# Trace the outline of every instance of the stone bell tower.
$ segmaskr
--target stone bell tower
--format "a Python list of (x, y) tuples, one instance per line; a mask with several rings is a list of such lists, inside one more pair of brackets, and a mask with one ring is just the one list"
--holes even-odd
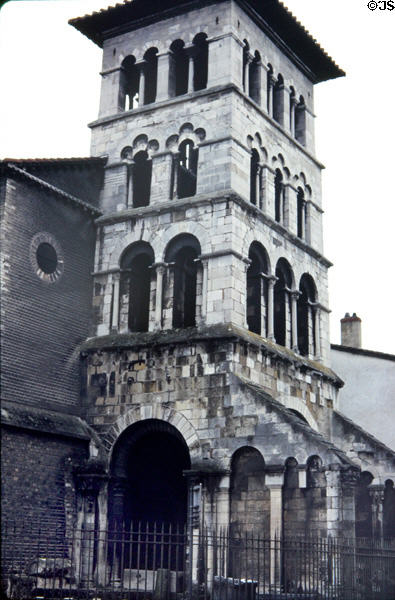
[(164, 1), (159, 4), (135, 0), (70, 22), (103, 49), (102, 85), (99, 118), (92, 124), (92, 156), (107, 156), (97, 229), (94, 273), (94, 330), (83, 346), (84, 390), (82, 400), (87, 421), (95, 431), (105, 473), (98, 503), (101, 524), (138, 519), (186, 522), (187, 515), (210, 525), (223, 525), (270, 534), (308, 530), (326, 533), (353, 526), (349, 495), (342, 495), (353, 467), (344, 454), (329, 443), (331, 414), (341, 382), (329, 368), (327, 271), (330, 263), (322, 254), (321, 163), (315, 158), (313, 85), (344, 74), (280, 2), (247, 0)]

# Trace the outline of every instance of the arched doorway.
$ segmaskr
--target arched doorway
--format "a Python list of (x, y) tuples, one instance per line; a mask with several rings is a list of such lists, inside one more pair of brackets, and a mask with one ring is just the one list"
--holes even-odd
[(190, 467), (189, 450), (182, 436), (175, 427), (164, 421), (153, 419), (149, 419), (134, 424), (122, 433), (114, 447), (111, 464), (111, 482), (109, 498), (109, 509), (110, 525), (129, 529), (132, 523), (154, 523), (158, 526), (172, 524), (183, 527), (187, 518), (187, 481), (182, 472)]

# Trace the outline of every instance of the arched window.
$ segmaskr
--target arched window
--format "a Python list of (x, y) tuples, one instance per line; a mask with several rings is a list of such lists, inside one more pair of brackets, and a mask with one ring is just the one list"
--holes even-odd
[(121, 260), (120, 304), (120, 317), (121, 329), (127, 329), (132, 332), (141, 332), (148, 331), (150, 306), (151, 266), (154, 262), (154, 254), (150, 245), (145, 242), (138, 242), (130, 246), (124, 253)]
[(306, 206), (304, 192), (302, 188), (298, 187), (297, 194), (297, 234), (299, 238), (303, 239), (305, 238), (306, 224)]
[(197, 282), (198, 268), (197, 259), (201, 252), (199, 242), (194, 236), (185, 234), (177, 237), (170, 244), (166, 253), (166, 262), (171, 264), (172, 270), (172, 276), (168, 283), (172, 290), (170, 294), (172, 301), (172, 327), (177, 328), (193, 327), (196, 326), (196, 308)]
[(157, 56), (158, 52), (157, 48), (149, 48), (144, 55), (145, 64), (144, 65), (144, 75), (145, 79), (144, 92), (144, 104), (149, 104), (155, 102), (156, 98), (157, 90), (157, 70), (158, 60)]
[(299, 101), (295, 108), (295, 137), (297, 141), (303, 145), (305, 145), (306, 141), (306, 108), (303, 96), (300, 96)]
[(268, 264), (267, 254), (263, 247), (257, 242), (253, 242), (250, 247), (249, 254), (249, 258), (251, 262), (247, 271), (247, 325), (249, 330), (260, 335), (266, 335), (267, 327), (268, 286), (267, 284)]
[(169, 82), (169, 93), (170, 97), (179, 96), (188, 93), (188, 84), (189, 62), (188, 55), (185, 49), (183, 40), (178, 39), (173, 42), (170, 47), (171, 52), (170, 59)]
[(308, 274), (303, 274), (301, 278), (299, 288), (300, 294), (297, 303), (297, 327), (298, 345), (299, 353), (304, 356), (315, 355), (316, 353), (315, 341), (316, 337), (316, 317), (315, 313), (316, 293), (316, 287), (313, 278)]
[(283, 125), (284, 113), (284, 83), (283, 78), (281, 74), (279, 74), (273, 90), (273, 117), (279, 124)]
[(261, 190), (260, 185), (260, 172), (259, 155), (256, 149), (253, 149), (251, 154), (250, 165), (250, 202), (255, 205), (259, 205), (261, 208), (260, 195)]
[(260, 104), (261, 98), (261, 59), (260, 55), (258, 51), (255, 51), (254, 59), (250, 62), (249, 69), (249, 95), (256, 103)]
[(292, 342), (291, 323), (291, 298), (289, 293), (292, 288), (292, 272), (288, 262), (284, 258), (280, 258), (277, 264), (275, 274), (277, 278), (274, 288), (274, 335), (276, 343), (285, 346), (291, 347)]
[(204, 33), (200, 33), (194, 37), (193, 43), (194, 47), (193, 54), (194, 75), (193, 80), (194, 91), (205, 89), (207, 87), (208, 69), (208, 48), (207, 35)]
[(134, 162), (132, 175), (133, 181), (133, 207), (149, 206), (151, 188), (152, 166), (152, 161), (150, 160), (146, 151), (139, 151), (134, 157)]
[(280, 223), (283, 223), (284, 217), (284, 192), (283, 177), (282, 172), (278, 169), (276, 169), (275, 174), (274, 186), (275, 190), (275, 220)]
[(139, 68), (136, 64), (136, 60), (134, 56), (130, 55), (123, 60), (121, 67), (120, 77), (119, 98), (118, 103), (120, 111), (135, 109), (139, 104), (139, 100), (138, 96), (139, 92), (139, 85), (140, 73)]
[(198, 149), (194, 147), (193, 141), (189, 139), (182, 141), (179, 147), (179, 153), (177, 173), (177, 198), (183, 198), (191, 196), (196, 194), (197, 179)]

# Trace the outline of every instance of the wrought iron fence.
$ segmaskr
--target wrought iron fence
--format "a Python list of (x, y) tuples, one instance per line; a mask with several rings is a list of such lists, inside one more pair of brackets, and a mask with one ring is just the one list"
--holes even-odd
[(63, 527), (56, 529), (44, 525), (25, 525), (18, 523), (5, 526), (2, 533), (2, 589), (5, 596), (16, 600), (60, 598), (64, 599), (127, 600), (179, 600), (183, 598), (205, 600), (395, 600), (395, 545), (390, 542), (375, 542), (365, 540), (320, 539), (309, 537), (268, 539), (248, 533), (241, 535), (230, 535), (228, 530), (213, 531), (166, 525), (133, 523), (128, 528), (100, 531), (92, 525), (66, 534)]

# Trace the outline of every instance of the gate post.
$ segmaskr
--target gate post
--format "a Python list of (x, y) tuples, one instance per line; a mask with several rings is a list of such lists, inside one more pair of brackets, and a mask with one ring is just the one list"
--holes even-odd
[(94, 573), (95, 561), (97, 557), (98, 544), (96, 526), (96, 517), (98, 509), (98, 494), (107, 480), (107, 475), (100, 473), (95, 473), (89, 472), (89, 463), (86, 467), (88, 472), (80, 471), (76, 473), (77, 488), (80, 496), (78, 523), (79, 529), (76, 533), (74, 551), (74, 564), (77, 581), (88, 587), (94, 583)]
[(200, 471), (188, 470), (183, 472), (184, 476), (187, 478), (188, 494), (187, 527), (187, 553), (186, 562), (187, 594), (189, 600), (193, 599), (194, 589), (199, 585), (199, 566), (200, 544), (201, 520), (201, 494)]

